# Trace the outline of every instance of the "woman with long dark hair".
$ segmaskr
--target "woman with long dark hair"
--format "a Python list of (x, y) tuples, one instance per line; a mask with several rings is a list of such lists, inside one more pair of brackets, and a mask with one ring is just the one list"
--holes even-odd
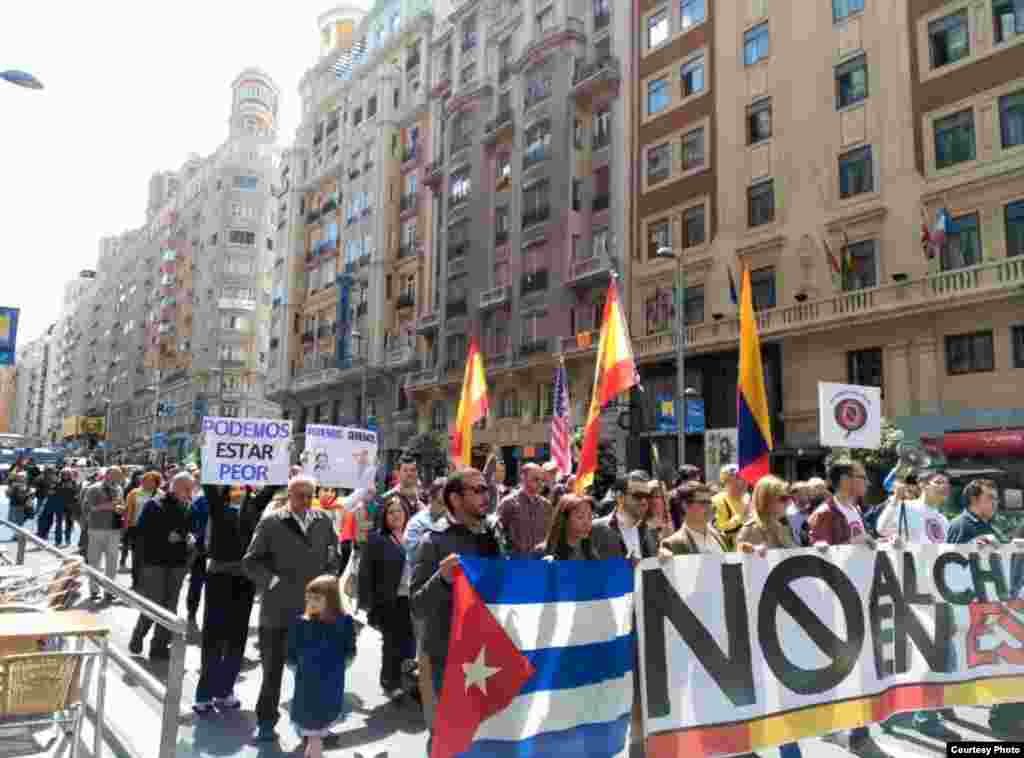
[(383, 649), (380, 685), (390, 697), (399, 697), (402, 693), (402, 663), (415, 659), (415, 647), (410, 606), (410, 592), (411, 564), (407, 561), (403, 545), (403, 537), (406, 524), (406, 511), (399, 498), (393, 497), (377, 512), (375, 527), (369, 535), (360, 561), (358, 595), (360, 606), (367, 609), (369, 625), (380, 631), (383, 637)]
[(593, 502), (591, 498), (573, 494), (565, 494), (558, 499), (546, 541), (537, 547), (539, 555), (546, 559), (557, 560), (597, 560), (599, 557), (590, 540), (593, 514)]

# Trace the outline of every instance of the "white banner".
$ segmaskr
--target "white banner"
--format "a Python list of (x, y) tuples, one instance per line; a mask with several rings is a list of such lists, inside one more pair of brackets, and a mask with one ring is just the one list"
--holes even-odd
[(202, 423), (204, 439), (201, 476), (203, 484), (238, 484), (269, 485), (286, 484), (288, 480), (291, 422), (286, 420), (204, 417)]
[(321, 485), (353, 489), (367, 487), (375, 479), (378, 448), (378, 440), (376, 432), (361, 428), (323, 425), (307, 425), (305, 431), (305, 448), (301, 457), (304, 473), (318, 480)]
[(839, 447), (869, 449), (878, 449), (881, 444), (881, 388), (854, 385), (819, 382), (819, 427), (820, 445), (827, 447)]
[(980, 551), (966, 546), (921, 546), (902, 551), (856, 547), (771, 551), (767, 555), (689, 556), (663, 561), (648, 559), (639, 565), (635, 583), (645, 729), (649, 755), (710, 755), (746, 752), (823, 733), (883, 720), (894, 712), (1024, 700), (1024, 553), (1019, 546)]
[(719, 480), (721, 468), (727, 465), (737, 463), (737, 455), (738, 435), (737, 428), (723, 428), (705, 430), (705, 481), (716, 484)]

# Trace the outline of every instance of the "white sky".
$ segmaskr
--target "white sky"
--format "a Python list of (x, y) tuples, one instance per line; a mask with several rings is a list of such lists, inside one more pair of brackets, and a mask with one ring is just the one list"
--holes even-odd
[(44, 91), (25, 90), (0, 80), (0, 305), (20, 307), (19, 345), (41, 334), (58, 316), (63, 282), (96, 262), (99, 238), (143, 224), (149, 176), (156, 170), (178, 170), (190, 152), (209, 154), (227, 135), (231, 82), (244, 67), (257, 66), (267, 72), (280, 86), (279, 143), (291, 142), (299, 120), (298, 80), (320, 55), (316, 17), (335, 5), (329, 0), (299, 0), (267, 4), (226, 0), (179, 0), (172, 2), (105, 0), (101, 2), (0, 0), (0, 70), (15, 68), (31, 71), (44, 83)]

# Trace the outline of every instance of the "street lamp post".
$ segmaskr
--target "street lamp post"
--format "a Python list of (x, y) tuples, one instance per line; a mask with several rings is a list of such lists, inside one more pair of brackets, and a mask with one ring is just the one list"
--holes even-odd
[(4, 80), (16, 86), (28, 89), (39, 90), (43, 89), (43, 85), (35, 76), (28, 72), (14, 69), (10, 70), (0, 71), (0, 79)]
[(674, 405), (677, 439), (677, 460), (680, 467), (686, 463), (686, 432), (687, 398), (697, 394), (694, 389), (686, 387), (685, 364), (686, 337), (685, 304), (687, 280), (682, 253), (678, 254), (667, 246), (657, 248), (656, 257), (677, 261), (676, 292), (674, 299), (676, 315), (676, 362), (677, 366), (676, 391), (676, 398)]

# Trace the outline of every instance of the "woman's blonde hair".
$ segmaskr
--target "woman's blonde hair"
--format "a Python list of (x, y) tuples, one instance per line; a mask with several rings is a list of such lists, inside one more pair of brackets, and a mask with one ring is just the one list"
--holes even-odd
[(773, 511), (771, 506), (773, 501), (778, 498), (786, 498), (790, 486), (783, 480), (770, 474), (761, 478), (757, 483), (751, 496), (753, 518), (760, 527), (773, 536), (779, 546), (788, 547), (793, 546), (792, 534)]
[(325, 609), (318, 619), (327, 623), (332, 623), (340, 616), (344, 614), (340, 592), (339, 579), (335, 576), (327, 574), (317, 577), (308, 583), (305, 590), (306, 594), (312, 594), (323, 598), (325, 602)]

